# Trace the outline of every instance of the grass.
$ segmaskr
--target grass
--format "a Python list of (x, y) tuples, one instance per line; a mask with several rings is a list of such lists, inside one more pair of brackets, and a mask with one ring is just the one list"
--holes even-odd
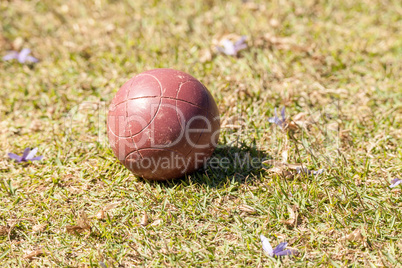
[[(297, 1), (248, 2), (226, 1), (77, 1), (16, 1), (0, 1), (0, 50), (2, 57), (9, 50), (30, 47), (40, 63), (24, 65), (14, 61), (0, 63), (0, 262), (2, 267), (28, 266), (100, 267), (100, 261), (111, 267), (152, 266), (282, 267), (401, 267), (402, 235), (401, 188), (389, 189), (390, 179), (402, 176), (402, 149), (401, 8), (398, 1)], [(229, 168), (207, 168), (178, 180), (160, 183), (148, 182), (135, 177), (117, 162), (108, 145), (105, 133), (105, 111), (114, 94), (124, 82), (139, 72), (160, 67), (175, 68), (192, 74), (207, 86), (217, 101), (221, 114), (222, 128), (219, 147), (213, 155), (220, 159), (229, 158)], [(235, 58), (215, 53), (214, 44), (228, 33), (248, 36), (248, 47)], [(291, 164), (301, 163), (310, 169), (325, 168), (324, 175), (308, 176), (290, 171), (278, 174), (261, 165), (261, 159), (287, 160)], [(296, 257), (269, 258), (263, 252), (259, 234), (265, 234), (274, 246), (283, 241), (300, 252)], [(38, 147), (44, 161), (20, 164), (8, 159), (7, 152), (22, 153), (25, 147)], [(275, 107), (286, 106), (288, 121), (308, 126), (282, 129), (267, 122)], [(239, 165), (239, 159), (249, 162), (253, 157), (260, 160), (254, 168)], [(75, 225), (76, 231), (65, 231)]]

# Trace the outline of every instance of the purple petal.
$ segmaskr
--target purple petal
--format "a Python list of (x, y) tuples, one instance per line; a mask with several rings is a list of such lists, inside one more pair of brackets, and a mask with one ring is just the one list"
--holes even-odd
[(241, 37), (241, 38), (235, 42), (234, 46), (236, 47), (240, 45), (246, 45), (247, 48), (247, 45), (245, 44), (244, 43), (247, 38), (248, 37), (244, 35), (242, 36)]
[(277, 109), (275, 106), (274, 111), (274, 117), (269, 118), (267, 122), (274, 123), (280, 127), (281, 128), (285, 127), (284, 126), (285, 121), (284, 114), (285, 116), (284, 109), (285, 109), (284, 107), (281, 111), (281, 114), (283, 119), (280, 119), (277, 114)]
[(296, 170), (298, 174), (302, 173), (311, 174), (311, 171), (308, 169), (304, 167), (303, 168), (301, 167), (296, 167)]
[(277, 124), (276, 123), (277, 121), (276, 106), (274, 109), (274, 116), (269, 118), (268, 121), (268, 122), (273, 123)]
[(396, 178), (391, 181), (392, 184), (388, 187), (393, 188), (397, 186), (402, 183), (402, 180), (398, 178)]
[(273, 251), (274, 254), (278, 254), (277, 253), (282, 251), (286, 248), (288, 243), (287, 242), (283, 242), (281, 243), (277, 246), (275, 248)]
[(3, 60), (6, 61), (10, 60), (15, 59), (18, 57), (18, 52), (16, 51), (11, 51), (11, 52), (3, 57)]
[(43, 159), (43, 156), (36, 156), (38, 157), (34, 157), (28, 160), (32, 161), (38, 161)]
[(238, 51), (239, 51), (244, 49), (248, 47), (247, 46), (246, 44), (241, 44), (239, 45), (235, 45), (236, 54)]
[(38, 148), (34, 148), (34, 150), (33, 148), (25, 158), (26, 160), (30, 160), (34, 157), (38, 150)]
[(296, 253), (296, 250), (288, 249), (289, 250), (284, 250), (273, 254), (277, 255), (275, 256), (281, 256), (292, 255)]
[(32, 56), (27, 55), (29, 56), (26, 57), (26, 61), (35, 63), (39, 61), (38, 59)]
[(22, 157), (17, 155), (13, 153), (8, 153), (8, 156), (12, 159), (16, 160), (17, 162), (21, 162)]
[(30, 151), (30, 148), (26, 148), (23, 153), (21, 160), (22, 161), (26, 161), (26, 157), (27, 157)]
[(27, 48), (23, 48), (25, 49), (22, 49), (20, 53), (19, 52), (17, 60), (21, 63), (24, 63), (26, 61), (27, 57), (31, 52), (31, 50)]
[(284, 106), (281, 111), (282, 120), (285, 120), (285, 106)]
[(320, 169), (316, 171), (311, 172), (315, 175), (319, 175), (323, 174), (324, 170), (325, 169)]

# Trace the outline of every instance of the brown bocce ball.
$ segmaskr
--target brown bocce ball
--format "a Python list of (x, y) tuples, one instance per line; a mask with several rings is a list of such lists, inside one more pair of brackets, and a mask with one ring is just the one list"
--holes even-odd
[(220, 126), (220, 120), (218, 108), (212, 96), (203, 84), (193, 77), (186, 73), (171, 69), (154, 69), (137, 75), (125, 83), (116, 94), (110, 106), (107, 121), (107, 129), (110, 145), (116, 157), (134, 174), (149, 180), (164, 180), (177, 178), (194, 171), (203, 166), (212, 154), (218, 142)]

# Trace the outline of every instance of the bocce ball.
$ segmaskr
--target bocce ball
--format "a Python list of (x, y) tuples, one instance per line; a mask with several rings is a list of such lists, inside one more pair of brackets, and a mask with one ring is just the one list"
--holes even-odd
[(109, 141), (112, 149), (117, 159), (134, 174), (149, 180), (164, 180), (177, 178), (194, 171), (203, 166), (207, 160), (212, 154), (218, 142), (220, 126), (220, 120), (218, 108), (211, 94), (203, 84), (193, 77), (186, 73), (171, 69), (155, 69), (138, 74), (125, 83), (116, 94), (110, 105), (107, 120), (107, 129)]

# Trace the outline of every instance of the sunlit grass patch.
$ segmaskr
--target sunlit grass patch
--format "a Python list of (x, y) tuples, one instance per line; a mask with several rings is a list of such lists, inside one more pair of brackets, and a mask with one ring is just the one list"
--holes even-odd
[[(100, 1), (1, 1), (0, 57), (27, 47), (39, 62), (0, 61), (0, 260), (1, 266), (84, 266), (101, 267), (100, 261), (109, 267), (154, 266), (245, 266), (256, 267), (282, 265), (286, 267), (325, 266), (377, 266), (394, 267), (400, 265), (402, 245), (401, 185), (390, 188), (396, 177), (402, 179), (402, 126), (400, 8), (397, 1), (359, 1), (335, 3), (322, 3), (299, 1), (265, 2), (261, 1), (183, 1)], [(212, 161), (204, 169), (180, 179), (163, 183), (147, 182), (132, 175), (117, 162), (109, 147), (105, 133), (105, 115), (111, 99), (120, 86), (135, 74), (149, 69), (162, 67), (175, 68), (189, 73), (206, 85), (216, 99), (221, 115), (221, 138)], [(271, 258), (264, 253), (259, 235), (264, 235), (273, 246), (285, 241), (299, 254), (291, 257)], [(220, 53), (215, 46), (224, 38), (244, 36), (247, 46), (234, 56)], [(8, 153), (22, 154), (25, 148), (36, 148), (43, 160), (18, 163), (8, 157)], [(285, 124), (270, 123), (275, 107), (281, 121), (280, 110), (286, 106)], [(308, 169), (312, 172), (298, 172), (296, 167)], [(311, 173), (323, 169), (321, 174)]]

